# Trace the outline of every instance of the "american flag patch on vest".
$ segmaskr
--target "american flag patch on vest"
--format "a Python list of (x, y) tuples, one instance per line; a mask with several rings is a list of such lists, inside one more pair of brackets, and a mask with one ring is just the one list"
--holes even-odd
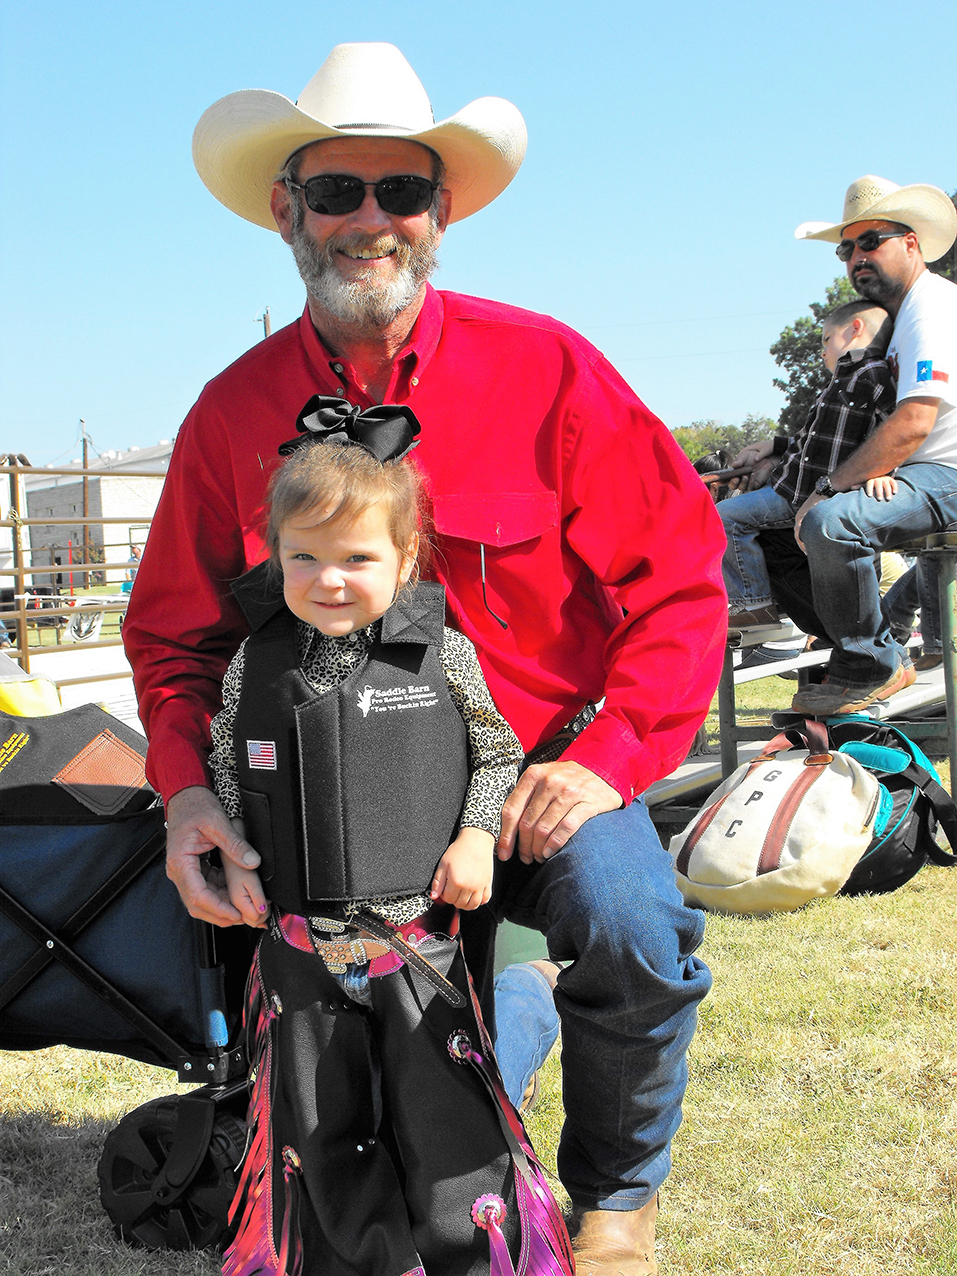
[(277, 769), (276, 756), (276, 747), (274, 741), (259, 741), (247, 740), (247, 746), (248, 764), (251, 769)]

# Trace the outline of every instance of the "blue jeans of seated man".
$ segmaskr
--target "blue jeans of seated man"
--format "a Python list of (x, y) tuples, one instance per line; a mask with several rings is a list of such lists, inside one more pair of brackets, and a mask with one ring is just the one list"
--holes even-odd
[(913, 628), (916, 612), (920, 612), (921, 651), (923, 655), (941, 655), (942, 644), (938, 584), (939, 569), (936, 560), (920, 559), (892, 585), (882, 600), (882, 610), (893, 635), (902, 643), (905, 630), (908, 639)]
[(723, 560), (723, 572), (730, 605), (756, 609), (770, 606), (773, 601), (766, 562), (756, 538), (765, 531), (794, 525), (796, 511), (792, 504), (769, 485), (719, 502), (716, 509), (723, 522), (727, 538), (727, 545)]
[(957, 467), (921, 462), (903, 466), (897, 473), (898, 491), (887, 503), (867, 497), (862, 490), (840, 494), (817, 504), (806, 514), (801, 535), (807, 550), (815, 609), (834, 644), (828, 671), (829, 679), (854, 689), (867, 689), (890, 678), (905, 654), (893, 638), (882, 610), (874, 555), (920, 536), (936, 533), (957, 520)]
[[(686, 1053), (695, 1028), (697, 1005), (712, 984), (708, 968), (694, 955), (704, 932), (704, 913), (685, 906), (675, 884), (671, 858), (660, 843), (643, 802), (591, 818), (556, 855), (543, 864), (523, 865), (517, 856), (497, 867), (492, 907), (498, 916), (543, 932), (552, 958), (572, 963), (560, 973), (553, 1001), (561, 1021), (565, 1121), (558, 1154), (558, 1173), (575, 1206), (623, 1211), (639, 1209), (652, 1198), (670, 1170), (670, 1142), (680, 1123), (687, 1072)], [(496, 999), (496, 1051), (513, 1099), (548, 1050), (554, 1023), (545, 980), (515, 988), (513, 976), (499, 977)]]

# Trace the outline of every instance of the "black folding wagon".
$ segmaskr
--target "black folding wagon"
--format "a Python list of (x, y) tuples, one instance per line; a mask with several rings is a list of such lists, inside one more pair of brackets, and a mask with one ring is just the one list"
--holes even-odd
[(59, 1044), (115, 1053), (175, 1070), (180, 1081), (198, 1083), (192, 1093), (153, 1100), (128, 1114), (107, 1137), (99, 1166), (100, 1196), (120, 1238), (151, 1248), (201, 1248), (221, 1243), (245, 1140), (245, 1060), (241, 1042), (241, 1006), (255, 935), (244, 926), (222, 931), (190, 918), (165, 873), (165, 829), (162, 808), (144, 776), (145, 739), (96, 706), (88, 705), (48, 717), (30, 718), (0, 714), (0, 1049), (31, 1050)]

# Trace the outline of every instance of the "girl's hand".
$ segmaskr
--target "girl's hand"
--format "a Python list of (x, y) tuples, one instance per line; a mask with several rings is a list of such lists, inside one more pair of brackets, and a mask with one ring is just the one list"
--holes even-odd
[(882, 501), (888, 501), (897, 493), (898, 487), (897, 481), (888, 475), (868, 479), (864, 486), (866, 495)]
[[(243, 868), (227, 857), (223, 855), (223, 874), (230, 902), (239, 912), (245, 924), (255, 928), (265, 928), (269, 912), (269, 906), (264, 894), (259, 876), (255, 870)], [(238, 834), (245, 839), (245, 828), (243, 820), (235, 816), (230, 822)]]
[(490, 901), (494, 861), (494, 840), (491, 834), (483, 830), (467, 827), (460, 830), (459, 834), (440, 860), (430, 890), (430, 897), (433, 901), (440, 900), (463, 910), (473, 910)]

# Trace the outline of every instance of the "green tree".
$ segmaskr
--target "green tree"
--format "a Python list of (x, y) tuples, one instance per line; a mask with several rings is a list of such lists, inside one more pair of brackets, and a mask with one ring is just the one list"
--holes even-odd
[(857, 294), (846, 276), (838, 276), (826, 291), (825, 302), (810, 302), (811, 316), (803, 316), (784, 329), (770, 351), (776, 362), (787, 374), (787, 379), (774, 378), (773, 384), (785, 394), (788, 400), (779, 417), (779, 425), (787, 434), (795, 434), (801, 427), (816, 398), (827, 385), (829, 378), (821, 357), (821, 340), (823, 321), (830, 312), (849, 301), (856, 299)]
[(721, 448), (733, 455), (749, 443), (773, 436), (776, 428), (772, 419), (749, 414), (740, 426), (728, 425), (712, 419), (693, 422), (689, 426), (676, 428), (673, 432), (674, 438), (692, 462)]
[[(944, 256), (937, 261), (928, 265), (930, 271), (952, 281), (957, 283), (957, 241)], [(951, 199), (957, 209), (957, 191), (951, 195)]]

